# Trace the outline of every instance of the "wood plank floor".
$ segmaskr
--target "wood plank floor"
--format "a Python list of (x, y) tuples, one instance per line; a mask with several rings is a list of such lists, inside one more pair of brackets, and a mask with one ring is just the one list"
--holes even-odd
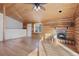
[(22, 37), (23, 38), (12, 39), (4, 42), (0, 42), (0, 56), (23, 56), (27, 55), (33, 51), (33, 50), (37, 48), (37, 44), (39, 40), (37, 39), (30, 38)]
[(47, 56), (73, 56), (73, 54), (67, 51), (58, 45), (54, 44), (56, 43), (51, 43), (51, 42), (47, 40), (43, 42), (42, 45), (44, 46), (45, 52)]
[[(23, 37), (21, 38), (20, 38), (8, 40), (4, 42), (0, 42), (0, 56), (25, 56), (32, 55), (33, 56), (34, 55), (39, 56), (37, 55), (42, 56), (73, 56), (71, 55), (73, 54), (69, 53), (59, 46), (55, 46), (55, 45), (50, 42), (52, 41), (45, 40), (47, 41), (42, 41), (42, 42), (38, 39), (40, 38), (33, 38)], [(39, 50), (36, 50), (36, 48), (39, 48)]]

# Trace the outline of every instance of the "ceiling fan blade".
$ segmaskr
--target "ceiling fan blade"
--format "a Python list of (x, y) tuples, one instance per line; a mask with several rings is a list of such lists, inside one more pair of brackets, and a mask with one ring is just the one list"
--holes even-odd
[(45, 7), (41, 6), (40, 7), (41, 9), (45, 11), (46, 10)]

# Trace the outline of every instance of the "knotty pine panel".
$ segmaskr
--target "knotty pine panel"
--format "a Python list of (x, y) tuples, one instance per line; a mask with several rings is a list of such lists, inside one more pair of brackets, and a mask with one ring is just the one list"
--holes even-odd
[(75, 38), (77, 51), (79, 52), (79, 17), (75, 19)]

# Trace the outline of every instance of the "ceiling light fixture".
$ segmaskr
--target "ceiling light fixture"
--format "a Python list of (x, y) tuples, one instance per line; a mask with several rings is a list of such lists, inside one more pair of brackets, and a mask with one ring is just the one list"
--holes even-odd
[(37, 7), (36, 5), (34, 8), (34, 10), (38, 11), (39, 9), (40, 11), (40, 6)]
[(42, 5), (46, 4), (44, 3), (33, 3), (34, 7), (33, 6), (34, 10), (38, 11), (42, 9), (42, 10), (46, 10), (45, 9)]

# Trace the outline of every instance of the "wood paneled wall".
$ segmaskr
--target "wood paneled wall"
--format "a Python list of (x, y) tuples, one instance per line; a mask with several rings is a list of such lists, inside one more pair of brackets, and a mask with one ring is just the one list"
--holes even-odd
[(76, 11), (74, 15), (75, 19), (74, 17), (75, 21), (75, 28), (74, 26), (75, 30), (75, 34), (74, 32), (75, 38), (76, 45), (75, 43), (76, 47), (78, 53), (79, 51), (79, 5), (78, 3)]
[(75, 19), (75, 38), (77, 51), (79, 52), (79, 17)]
[[(64, 19), (58, 19), (58, 20), (55, 24), (55, 25), (50, 26), (50, 22), (48, 25), (49, 26), (44, 26), (43, 32), (46, 32), (44, 33), (49, 32), (54, 30), (52, 29), (59, 28), (67, 28), (67, 39), (72, 40), (74, 40), (74, 26), (71, 26), (71, 23), (74, 22), (73, 18), (68, 18)], [(50, 21), (53, 23), (55, 21)]]
[(71, 24), (73, 21), (73, 19), (71, 18), (67, 18), (69, 19), (60, 19), (59, 22), (58, 22), (56, 27), (62, 28), (66, 28), (67, 30), (67, 39), (73, 40), (74, 36), (74, 26), (71, 26)]

